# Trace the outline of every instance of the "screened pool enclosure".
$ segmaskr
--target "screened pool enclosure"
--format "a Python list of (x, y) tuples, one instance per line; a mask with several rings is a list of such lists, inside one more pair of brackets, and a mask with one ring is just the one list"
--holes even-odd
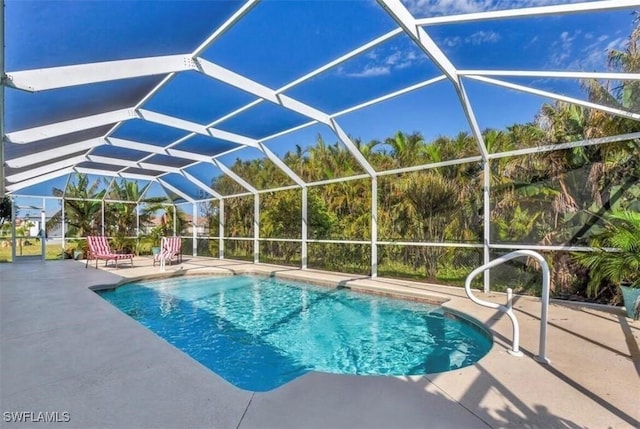
[[(609, 213), (640, 210), (640, 33), (636, 0), (572, 2), (550, 0), (463, 2), (395, 0), (335, 2), (279, 1), (37, 2), (4, 0), (2, 106), (2, 191), (13, 201), (13, 221), (2, 227), (5, 241), (11, 240), (10, 223), (16, 236), (38, 238), (57, 247), (54, 258), (89, 234), (104, 234), (144, 255), (160, 235), (180, 235), (185, 255), (240, 259), (377, 276), (404, 277), (459, 285), (474, 267), (514, 249), (535, 249), (544, 254), (553, 269), (552, 282), (556, 295), (582, 293), (589, 274), (576, 263), (575, 254), (592, 251)], [(521, 290), (538, 283), (536, 267), (523, 264), (513, 272), (485, 274), (484, 285), (515, 282)]]

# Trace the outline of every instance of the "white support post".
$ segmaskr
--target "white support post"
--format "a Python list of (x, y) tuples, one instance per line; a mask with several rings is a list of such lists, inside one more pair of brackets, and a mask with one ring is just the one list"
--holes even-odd
[(173, 219), (173, 236), (176, 236), (177, 224), (177, 217), (176, 208), (175, 204), (172, 205)]
[(15, 263), (16, 259), (16, 220), (17, 222), (16, 215), (16, 209), (15, 205), (16, 203), (15, 199), (11, 198), (11, 219), (12, 243), (11, 248), (12, 262)]
[(378, 237), (378, 221), (378, 186), (377, 177), (371, 177), (371, 278), (376, 278), (378, 266), (377, 264), (378, 258), (378, 249), (377, 245)]
[(138, 202), (136, 202), (136, 239), (138, 240), (140, 236), (140, 216), (139, 212), (140, 208)]
[(60, 199), (62, 207), (61, 208), (61, 237), (62, 249), (61, 258), (64, 258), (64, 250), (66, 246), (66, 231), (65, 227), (66, 223), (65, 212), (65, 201), (64, 197)]
[(193, 221), (192, 228), (192, 256), (196, 257), (197, 255), (197, 227), (198, 223), (197, 210), (197, 206), (195, 202), (193, 202), (192, 205), (192, 217)]
[(101, 235), (104, 236), (105, 236), (105, 204), (104, 200), (105, 199), (101, 200)]
[(259, 249), (260, 251), (259, 242), (259, 232), (260, 224), (259, 220), (260, 212), (260, 208), (259, 204), (260, 202), (259, 198), (259, 194), (255, 193), (254, 196), (254, 256), (254, 264), (259, 264)]
[(46, 212), (45, 197), (42, 200), (41, 219), (40, 228), (39, 235), (40, 233), (41, 249), (41, 255), (42, 261), (46, 261), (46, 235), (47, 237), (46, 228)]
[(224, 210), (225, 204), (224, 199), (220, 199), (219, 202), (219, 259), (224, 260), (224, 240), (225, 230), (224, 215), (225, 217)]
[[(490, 165), (490, 160), (485, 160), (483, 164), (483, 234), (483, 265), (490, 263), (490, 245), (491, 223), (490, 215), (491, 213), (490, 185), (491, 172)], [(487, 269), (483, 274), (484, 285), (483, 289), (484, 293), (488, 293), (490, 289), (490, 273)]]
[(301, 267), (303, 270), (307, 269), (307, 263), (308, 255), (307, 250), (308, 228), (308, 189), (306, 186), (302, 188), (302, 192), (301, 215), (302, 219), (301, 240), (302, 240), (301, 247)]

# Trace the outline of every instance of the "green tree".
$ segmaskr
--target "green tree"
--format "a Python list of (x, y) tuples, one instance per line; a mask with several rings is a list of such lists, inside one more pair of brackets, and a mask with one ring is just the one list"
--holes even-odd
[[(70, 180), (68, 185), (66, 191), (58, 188), (53, 189), (53, 196), (64, 198), (64, 216), (68, 226), (67, 235), (69, 236), (84, 237), (93, 233), (99, 233), (101, 228), (102, 208), (102, 200), (105, 194), (105, 189), (100, 189), (103, 185), (103, 180), (97, 179), (91, 183), (89, 177), (85, 174), (75, 174), (74, 180)], [(62, 220), (62, 210), (53, 215), (49, 221), (50, 225), (59, 224)]]
[[(576, 254), (575, 256), (578, 262), (589, 270), (589, 280), (586, 294), (591, 297), (597, 297), (602, 290), (626, 282), (634, 283), (636, 287), (640, 287), (640, 212), (624, 210), (607, 214), (604, 220), (604, 228), (592, 237), (590, 244), (599, 249), (589, 253)], [(604, 249), (608, 247), (616, 248), (615, 252)]]
[(12, 203), (10, 197), (6, 196), (0, 199), (0, 229), (4, 224), (6, 220), (11, 220), (11, 216), (12, 208), (11, 210)]
[[(415, 226), (422, 242), (445, 242), (445, 231), (451, 215), (458, 206), (458, 202), (456, 198), (456, 185), (433, 170), (429, 170), (421, 173), (408, 176), (401, 182), (400, 187), (411, 206), (413, 214), (412, 218), (416, 219)], [(427, 278), (435, 279), (437, 274), (439, 259), (444, 252), (441, 247), (426, 247), (421, 250), (422, 262), (426, 269)]]

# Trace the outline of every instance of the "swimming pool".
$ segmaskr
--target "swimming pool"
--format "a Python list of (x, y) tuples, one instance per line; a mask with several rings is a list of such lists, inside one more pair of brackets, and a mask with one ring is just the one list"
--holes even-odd
[(232, 276), (228, 277), (188, 277), (131, 283), (114, 289), (97, 292), (106, 300), (237, 387), (253, 391), (269, 391), (311, 371), (368, 375), (410, 375), (441, 372), (468, 366), (482, 358), (492, 346), (492, 336), (477, 324), (438, 306), (357, 293), (343, 288), (328, 288), (258, 276)]

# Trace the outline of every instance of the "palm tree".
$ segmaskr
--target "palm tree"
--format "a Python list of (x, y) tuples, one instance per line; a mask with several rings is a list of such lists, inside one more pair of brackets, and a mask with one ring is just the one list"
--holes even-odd
[(408, 135), (400, 131), (398, 131), (393, 138), (388, 138), (385, 140), (385, 144), (391, 147), (391, 155), (394, 159), (397, 167), (405, 167), (423, 163), (424, 155), (424, 150), (425, 144), (423, 138), (419, 133), (415, 133)]
[[(107, 196), (114, 201), (106, 203), (105, 221), (109, 227), (107, 229), (110, 235), (123, 236), (131, 236), (136, 234), (135, 228), (139, 219), (140, 226), (147, 226), (152, 223), (152, 219), (158, 211), (164, 209), (167, 199), (164, 197), (142, 198), (146, 188), (140, 189), (139, 182), (125, 179), (122, 179), (113, 181)], [(139, 210), (139, 203), (145, 204), (143, 210)], [(164, 233), (167, 233), (166, 228)]]
[[(105, 194), (105, 189), (100, 190), (104, 182), (100, 179), (96, 179), (93, 183), (89, 184), (89, 177), (85, 174), (76, 174), (75, 180), (70, 180), (66, 191), (58, 188), (53, 188), (53, 195), (57, 197), (64, 197), (64, 209), (65, 219), (69, 227), (67, 232), (69, 236), (83, 237), (99, 230), (102, 214), (102, 200)], [(62, 210), (52, 216), (48, 223), (51, 225), (59, 224), (62, 220)]]
[[(593, 79), (582, 82), (591, 101), (597, 102), (608, 106), (636, 113), (640, 112), (640, 82), (636, 80), (632, 81), (620, 81), (616, 86), (612, 86), (612, 82), (603, 83)], [(640, 73), (640, 11), (635, 11), (634, 16), (634, 28), (628, 39), (624, 50), (608, 49), (608, 61), (610, 70), (629, 73)], [(596, 121), (599, 127), (609, 135), (637, 132), (640, 128), (638, 121), (620, 117), (612, 117), (608, 115), (598, 114)]]
[(283, 158), (284, 163), (296, 173), (300, 177), (306, 180), (309, 176), (308, 167), (307, 149), (303, 149), (300, 145), (296, 144), (295, 147), (295, 152), (290, 151), (286, 152)]
[[(456, 197), (456, 184), (432, 170), (404, 177), (400, 186), (412, 209), (412, 218), (418, 220), (415, 224), (421, 241), (443, 242), (445, 238), (445, 231), (451, 215), (458, 206), (458, 201)], [(442, 248), (436, 247), (427, 247), (421, 250), (422, 262), (426, 269), (427, 278), (435, 279), (437, 272), (439, 259), (443, 252)]]
[(614, 247), (617, 251), (600, 250), (575, 255), (578, 262), (589, 270), (590, 279), (588, 283), (587, 292), (588, 296), (595, 297), (608, 287), (617, 285), (623, 282), (628, 282), (640, 288), (640, 212), (623, 210), (616, 212), (612, 212), (604, 217), (604, 228), (597, 234), (592, 237), (590, 244), (596, 247)]
[(11, 219), (11, 205), (12, 207), (11, 199), (7, 196), (5, 196), (0, 199), (0, 227), (1, 229), (5, 222), (6, 221)]

